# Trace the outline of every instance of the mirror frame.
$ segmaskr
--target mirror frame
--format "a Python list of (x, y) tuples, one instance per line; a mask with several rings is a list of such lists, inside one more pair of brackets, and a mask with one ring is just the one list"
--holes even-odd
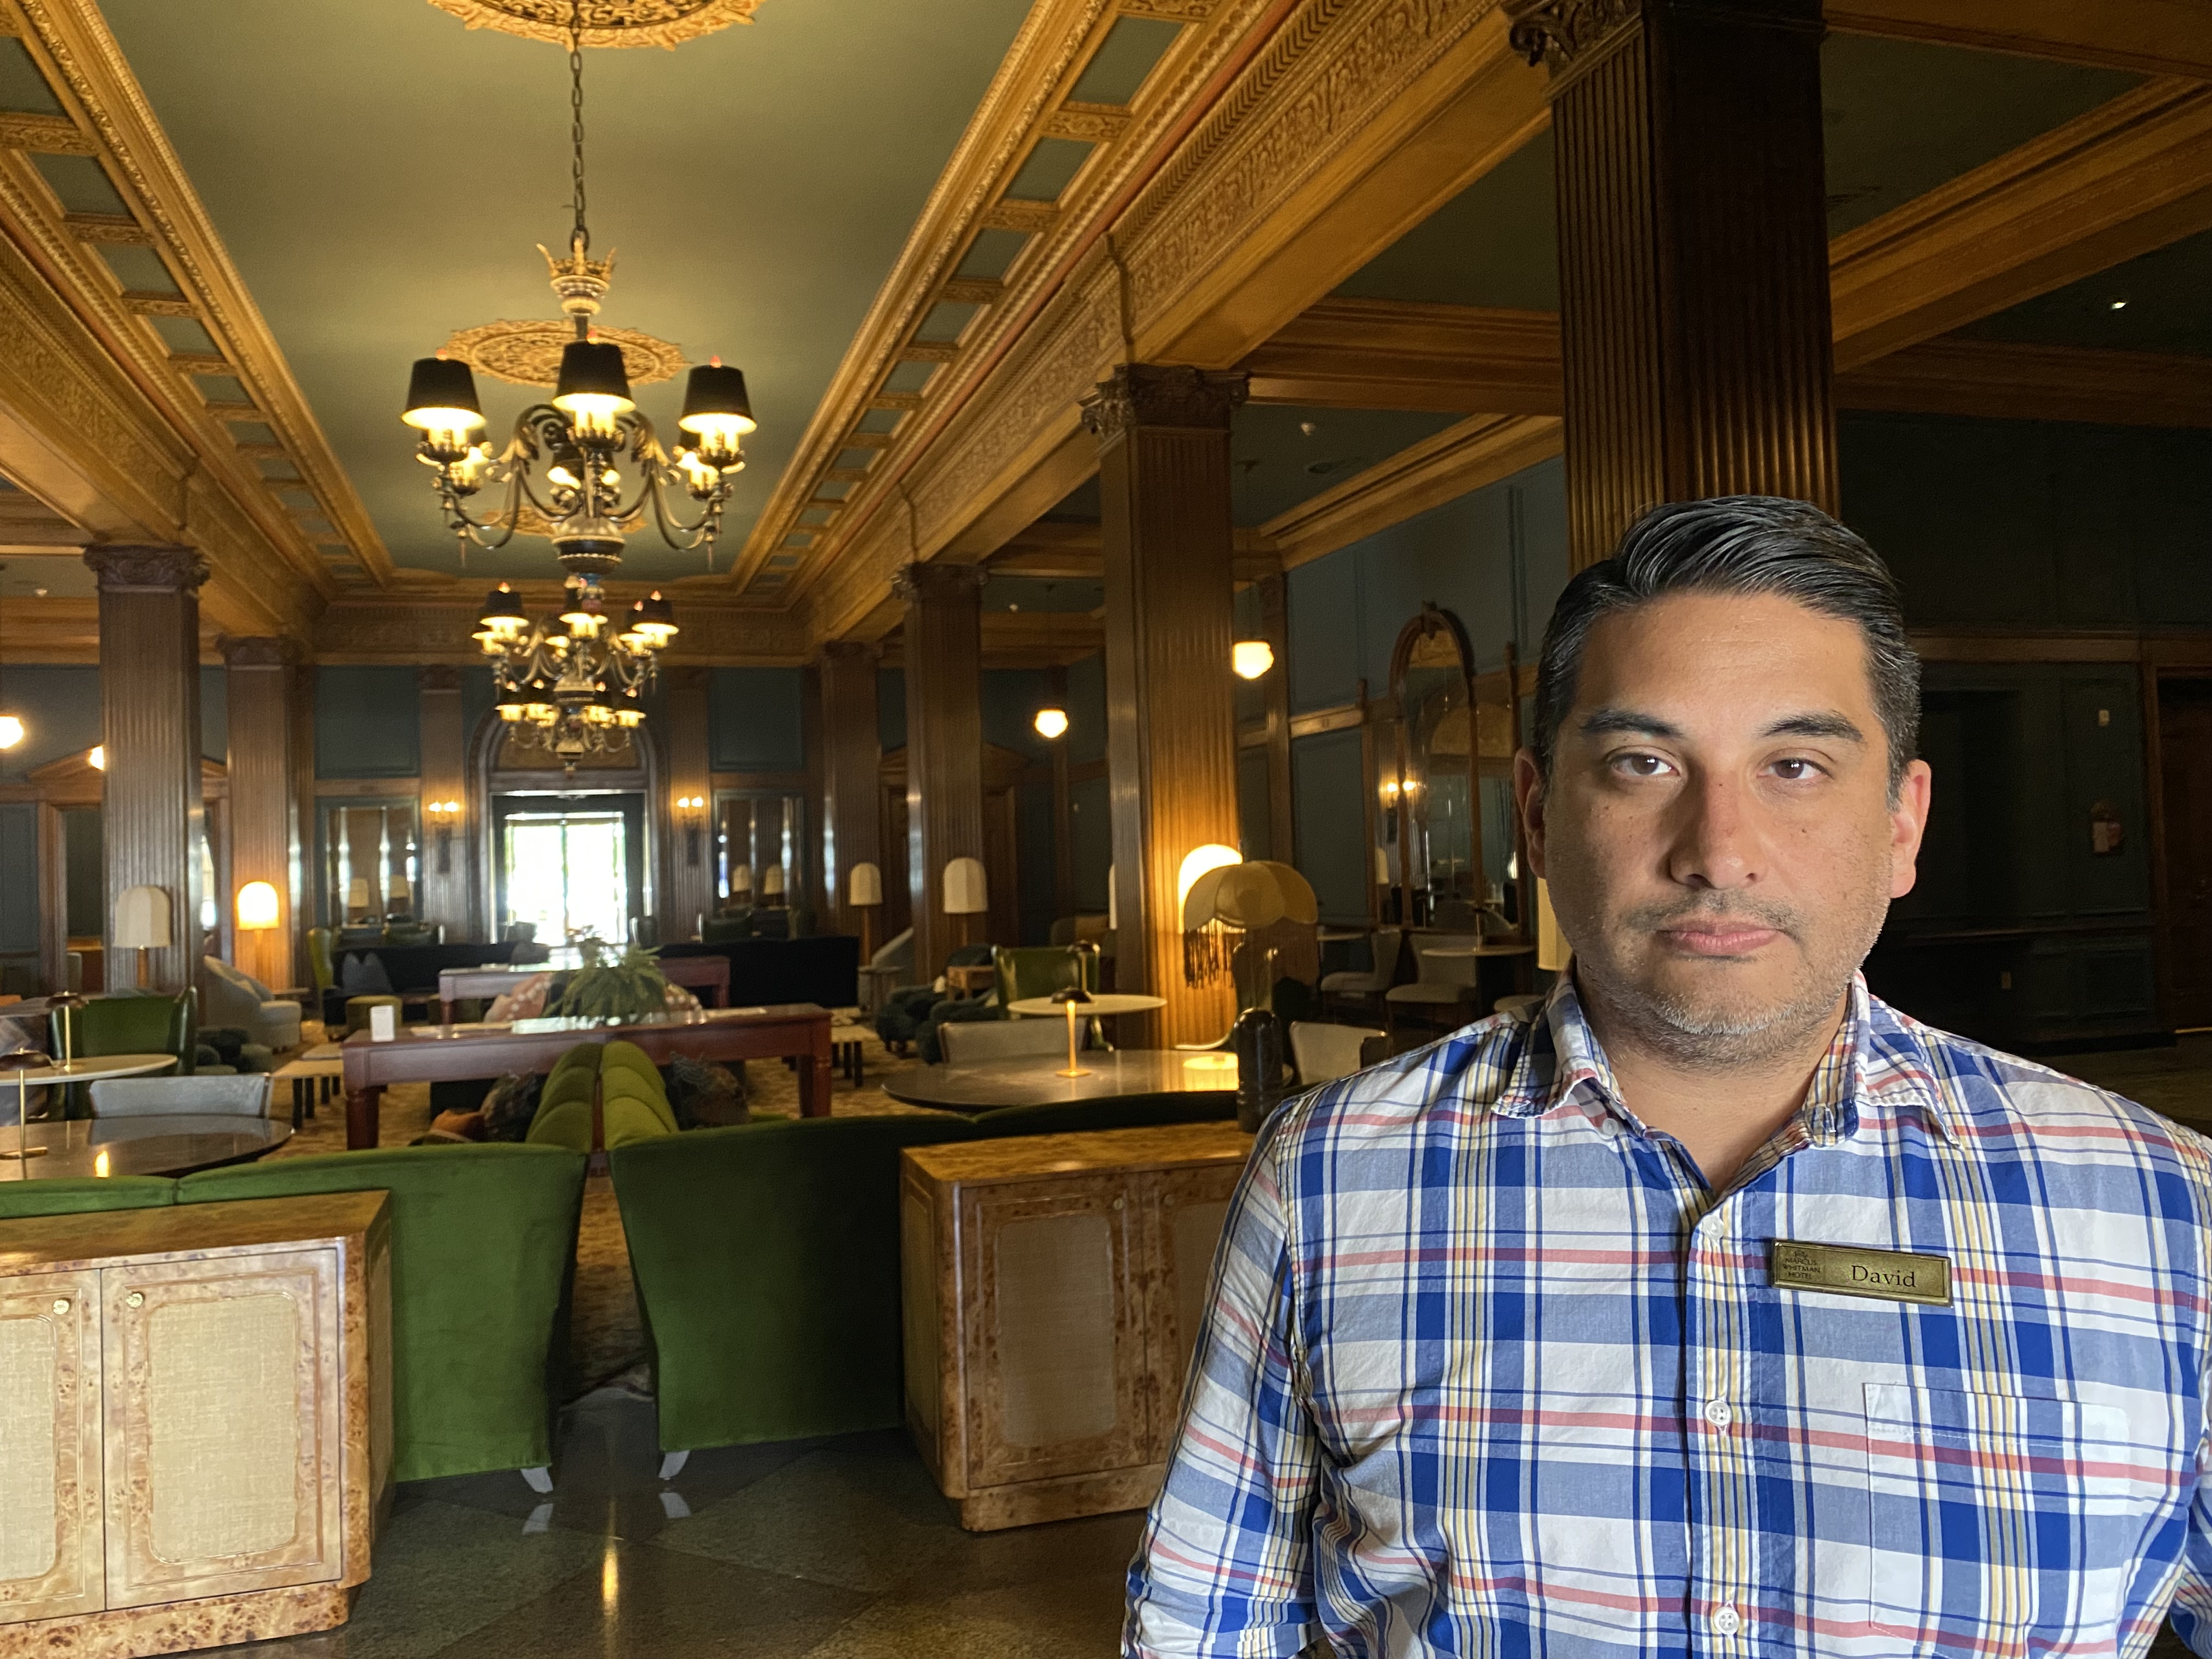
[(1468, 721), (1471, 860), (1478, 873), (1483, 867), (1482, 824), (1480, 794), (1480, 747), (1472, 648), (1465, 628), (1453, 613), (1425, 601), (1419, 613), (1403, 626), (1394, 645), (1389, 668), (1389, 719), (1395, 729), (1394, 772), (1389, 779), (1376, 779), (1377, 793), (1385, 781), (1395, 784), (1391, 792), (1399, 857), (1395, 888), (1398, 925), (1410, 927), (1431, 926), (1433, 917), (1417, 915), (1407, 860), (1412, 820), (1406, 784), (1411, 771), (1411, 734), (1405, 706), (1406, 676), (1416, 648), (1437, 635), (1444, 635), (1455, 654)]

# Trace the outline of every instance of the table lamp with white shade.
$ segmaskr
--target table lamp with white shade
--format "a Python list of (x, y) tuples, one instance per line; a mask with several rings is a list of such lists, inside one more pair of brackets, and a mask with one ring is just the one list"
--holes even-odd
[(759, 880), (759, 893), (763, 904), (769, 908), (779, 908), (787, 902), (787, 884), (785, 870), (780, 865), (765, 867), (761, 873)]
[(754, 886), (754, 877), (752, 868), (749, 864), (740, 863), (732, 868), (729, 879), (731, 900), (735, 902), (742, 899), (749, 902)]
[(111, 941), (113, 949), (138, 951), (137, 984), (142, 988), (149, 984), (146, 951), (170, 948), (173, 939), (170, 896), (165, 890), (151, 884), (128, 887), (118, 897), (115, 909)]
[(370, 909), (369, 885), (366, 878), (356, 877), (349, 882), (347, 896), (347, 920), (352, 923)]
[(966, 917), (987, 914), (989, 908), (987, 873), (981, 859), (964, 855), (950, 860), (944, 868), (942, 882), (943, 908), (946, 915), (960, 919), (955, 927), (960, 946), (968, 944)]
[[(264, 934), (279, 926), (281, 905), (279, 896), (273, 884), (265, 881), (247, 882), (238, 890), (234, 905), (235, 924), (240, 934)], [(258, 945), (254, 947), (255, 966), (260, 971), (256, 977), (269, 978), (264, 963), (258, 959), (265, 953), (265, 948)], [(247, 948), (241, 939), (240, 953)]]
[(861, 939), (860, 955), (864, 961), (873, 958), (875, 912), (884, 902), (881, 867), (873, 862), (860, 862), (853, 866), (848, 876), (848, 904), (860, 912)]

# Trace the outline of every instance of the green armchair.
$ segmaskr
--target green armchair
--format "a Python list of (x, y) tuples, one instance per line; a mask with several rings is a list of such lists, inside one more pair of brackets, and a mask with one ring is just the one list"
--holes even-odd
[(1051, 996), (1060, 991), (1078, 988), (1096, 994), (1098, 955), (1091, 950), (1049, 945), (1018, 947), (997, 946), (993, 952), (1000, 1006), (1005, 1007), (1018, 1000)]
[(895, 1427), (903, 1420), (898, 1157), (904, 1147), (975, 1136), (965, 1120), (934, 1115), (775, 1120), (638, 1142), (612, 1151), (611, 1170), (653, 1358), (661, 1449), (675, 1457), (696, 1449)]
[(403, 1481), (501, 1469), (520, 1469), (539, 1486), (550, 1458), (554, 1394), (549, 1384), (574, 1259), (586, 1160), (566, 1149), (499, 1144), (409, 1147), (312, 1156), (200, 1171), (179, 1182), (179, 1202), (225, 1201), (364, 1190), (388, 1190), (392, 1200), (393, 1479)]
[[(113, 994), (90, 999), (82, 1006), (55, 1011), (52, 1041), (58, 1056), (64, 1046), (73, 1058), (127, 1054), (168, 1054), (178, 1059), (174, 1075), (190, 1074), (197, 1041), (197, 994), (189, 989), (173, 994)], [(73, 1084), (64, 1086), (64, 1115), (74, 1119), (92, 1115), (88, 1085)]]

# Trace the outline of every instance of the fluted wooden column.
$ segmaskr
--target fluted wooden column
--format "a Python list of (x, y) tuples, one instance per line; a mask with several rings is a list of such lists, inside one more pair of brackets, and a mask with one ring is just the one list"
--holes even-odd
[(84, 556), (98, 581), (100, 681), (105, 752), (104, 820), (110, 984), (127, 987), (135, 978), (137, 953), (113, 948), (114, 908), (122, 892), (139, 884), (160, 888), (171, 900), (171, 945), (148, 953), (149, 985), (173, 992), (196, 984), (202, 955), (200, 856), (204, 828), (199, 706), (198, 590), (210, 572), (197, 550), (187, 546), (110, 546), (88, 549)]
[(1234, 638), (1230, 413), (1244, 395), (1243, 376), (1139, 364), (1125, 366), (1085, 401), (1084, 420), (1098, 441), (1103, 556), (1109, 793), (1117, 926), (1116, 988), (1166, 998), (1159, 1016), (1126, 1026), (1121, 1036), (1170, 1044), (1219, 1038), (1235, 1013), (1234, 990), (1225, 982), (1194, 988), (1184, 982), (1178, 880), (1182, 859), (1198, 845), (1239, 844), (1231, 651)]
[(1836, 480), (1826, 194), (1822, 161), (1819, 0), (1508, 0), (1516, 46), (1551, 68), (1557, 183), (1571, 555), (1577, 569), (1602, 557), (1641, 509), (1662, 501), (1745, 492), (1794, 496), (1833, 509)]
[[(716, 904), (709, 718), (710, 669), (686, 668), (670, 672), (664, 774), (659, 781), (660, 799), (647, 803), (653, 822), (664, 827), (661, 872), (653, 902), (662, 941), (690, 939), (702, 914), (712, 915)], [(700, 797), (706, 804), (679, 817), (673, 803), (680, 797)]]
[(1295, 864), (1295, 823), (1290, 752), (1289, 645), (1287, 629), (1287, 582), (1283, 574), (1264, 576), (1258, 583), (1262, 636), (1274, 651), (1274, 665), (1261, 681), (1266, 708), (1268, 790), (1268, 857), (1273, 861)]
[[(874, 648), (862, 642), (838, 641), (825, 645), (818, 678), (822, 705), (824, 881), (829, 889), (829, 916), (835, 931), (857, 935), (862, 932), (862, 915), (850, 904), (849, 872), (859, 863), (883, 864), (879, 815), (881, 789), (877, 659)], [(879, 927), (873, 943), (884, 943)], [(873, 921), (883, 921), (879, 905)]]
[(982, 572), (972, 567), (911, 564), (900, 570), (894, 588), (907, 603), (903, 632), (907, 697), (909, 894), (915, 938), (915, 971), (920, 983), (943, 971), (948, 954), (962, 937), (981, 943), (988, 931), (986, 917), (969, 917), (957, 924), (944, 912), (943, 873), (947, 862), (957, 857), (984, 858), (980, 603)]
[[(447, 665), (427, 665), (417, 670), (420, 746), (419, 845), (423, 848), (419, 914), (422, 920), (443, 923), (448, 944), (477, 939), (471, 847), (474, 844), (465, 763), (466, 738), (459, 669)], [(458, 802), (463, 809), (458, 815), (431, 811), (432, 804)]]
[(299, 641), (281, 636), (226, 637), (222, 642), (226, 667), (227, 758), (232, 892), (218, 901), (234, 904), (237, 891), (252, 881), (266, 881), (280, 896), (278, 927), (235, 934), (237, 965), (276, 989), (304, 983), (304, 958), (297, 954), (304, 923), (300, 918), (301, 829), (295, 792), (295, 702), (303, 692), (300, 665), (303, 653)]

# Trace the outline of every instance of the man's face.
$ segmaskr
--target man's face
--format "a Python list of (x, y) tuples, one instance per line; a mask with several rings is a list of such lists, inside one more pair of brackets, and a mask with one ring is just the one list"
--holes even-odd
[(1929, 799), (1929, 769), (1913, 761), (1892, 805), (1887, 754), (1859, 629), (1778, 597), (1679, 594), (1604, 617), (1592, 628), (1547, 782), (1524, 749), (1515, 772), (1531, 854), (1576, 957), (1577, 977), (1599, 1009), (1648, 1043), (1700, 1066), (1751, 1064), (1785, 1053), (1826, 1023), (1880, 929), (1890, 900), (1910, 891)]

